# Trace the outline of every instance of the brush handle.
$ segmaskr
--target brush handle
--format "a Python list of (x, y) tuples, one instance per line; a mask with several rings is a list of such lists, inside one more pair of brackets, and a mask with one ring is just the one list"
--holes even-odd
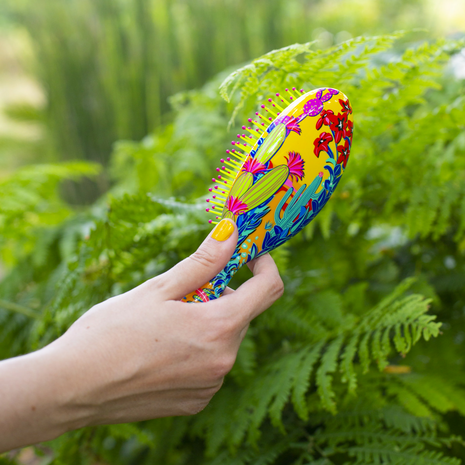
[(239, 268), (252, 259), (252, 257), (248, 254), (247, 260), (243, 261), (239, 260), (241, 244), (241, 238), (239, 238), (240, 243), (238, 243), (235, 251), (231, 259), (223, 270), (209, 282), (204, 285), (200, 288), (184, 297), (182, 300), (186, 302), (207, 302), (219, 298), (223, 293), (232, 278)]

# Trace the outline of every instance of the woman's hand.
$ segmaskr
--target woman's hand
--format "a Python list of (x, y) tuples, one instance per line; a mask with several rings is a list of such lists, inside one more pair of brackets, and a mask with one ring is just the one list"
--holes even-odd
[(251, 321), (282, 295), (283, 285), (273, 260), (268, 254), (250, 263), (254, 276), (235, 291), (228, 289), (220, 299), (205, 303), (186, 304), (179, 300), (211, 279), (229, 262), (237, 242), (237, 232), (234, 222), (223, 220), (195, 253), (165, 273), (126, 293), (98, 304), (76, 321), (64, 335), (40, 351), (0, 363), (0, 452), (18, 447), (51, 439), (69, 430), (91, 425), (137, 421), (166, 416), (195, 414), (204, 408), (222, 385), (223, 379), (233, 366), (240, 344)]

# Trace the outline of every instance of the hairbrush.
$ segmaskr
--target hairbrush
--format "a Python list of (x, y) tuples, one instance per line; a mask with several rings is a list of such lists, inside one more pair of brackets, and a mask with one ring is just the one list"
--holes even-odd
[(348, 98), (340, 91), (330, 88), (321, 88), (308, 92), (287, 88), (284, 95), (277, 93), (275, 98), (269, 98), (242, 129), (245, 133), (239, 134), (217, 169), (217, 178), (213, 178), (214, 185), (209, 190), (212, 194), (208, 201), (207, 212), (214, 216), (208, 222), (216, 224), (225, 217), (235, 221), (238, 231), (238, 241), (234, 254), (224, 269), (208, 283), (182, 299), (187, 302), (204, 302), (219, 298), (237, 270), (247, 262), (280, 246), (294, 236), (316, 217), (334, 192), (346, 168), (352, 143), (353, 124), (352, 111)]

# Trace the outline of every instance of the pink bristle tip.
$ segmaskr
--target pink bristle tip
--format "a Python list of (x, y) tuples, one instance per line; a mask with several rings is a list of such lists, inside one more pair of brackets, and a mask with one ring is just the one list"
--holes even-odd
[(291, 89), (294, 91), (297, 89), (294, 87)]
[(265, 104), (264, 106), (262, 103), (261, 108), (265, 108)]
[(277, 94), (275, 95), (279, 97), (281, 95), (279, 93), (275, 93)]
[(259, 115), (259, 113), (257, 112), (254, 114)]
[(304, 93), (304, 90), (302, 89), (299, 90), (301, 91), (299, 92)]
[(214, 199), (217, 197), (214, 195), (211, 197)]
[(215, 206), (212, 206), (212, 209), (215, 209)]
[(232, 145), (236, 145), (234, 144), (237, 142), (233, 141), (231, 143)]
[(206, 202), (210, 202), (210, 198), (209, 200), (207, 197)]
[(204, 210), (207, 212), (209, 212), (211, 210), (208, 208)]
[(216, 171), (219, 172), (220, 170), (220, 168), (216, 168)]
[(213, 188), (209, 188), (209, 192), (212, 192)]
[(272, 99), (270, 98), (267, 100), (270, 102), (272, 102)]
[(270, 117), (269, 116), (269, 120), (272, 121), (272, 118)]
[(210, 225), (212, 222), (212, 220), (207, 221), (209, 222)]
[(286, 88), (285, 91), (288, 92), (288, 88)]
[(228, 153), (229, 155), (230, 151), (229, 148), (228, 150), (227, 148), (226, 153)]
[(290, 100), (293, 100), (293, 97), (291, 95)]
[[(225, 166), (222, 166), (222, 169), (225, 170), (226, 169)], [(227, 169), (227, 171), (228, 171), (228, 170)]]
[(224, 159), (223, 158), (219, 160), (221, 161), (219, 162), (224, 163)]
[(232, 159), (229, 157), (225, 160), (230, 161)]
[(248, 122), (252, 122), (253, 121), (250, 117), (248, 120)]
[(245, 124), (244, 126), (243, 124), (242, 129), (245, 130), (246, 128)]
[(218, 177), (219, 181), (221, 179), (221, 175), (218, 175), (217, 179)]
[(216, 179), (214, 178), (212, 178), (212, 182), (216, 182)]

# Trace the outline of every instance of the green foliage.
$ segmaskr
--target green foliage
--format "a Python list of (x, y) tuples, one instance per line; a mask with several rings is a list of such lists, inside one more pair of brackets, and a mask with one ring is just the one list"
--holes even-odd
[[(318, 0), (195, 0), (68, 0), (42, 0), (39, 9), (34, 0), (3, 0), (0, 6), (0, 27), (19, 25), (22, 37), (27, 32), (34, 55), (34, 62), (29, 64), (47, 97), (44, 107), (39, 113), (45, 134), (40, 146), (16, 148), (23, 158), (29, 158), (21, 152), (31, 152), (28, 156), (44, 157), (44, 152), (58, 160), (86, 159), (107, 165), (114, 141), (122, 139), (138, 140), (162, 125), (170, 111), (168, 97), (177, 92), (198, 87), (227, 67), (239, 65), (271, 49), (276, 49), (290, 43), (309, 40), (312, 35), (324, 47), (351, 34), (392, 30), (399, 18), (408, 17), (406, 28), (417, 22), (425, 27), (437, 28), (438, 20), (430, 17), (419, 0), (403, 0), (394, 6), (384, 0), (370, 0), (370, 8), (361, 8), (356, 0), (341, 0), (336, 8)], [(69, 191), (68, 196), (74, 203), (85, 204), (108, 189), (109, 183), (103, 178), (90, 189), (88, 184)], [(24, 106), (10, 109), (9, 115), (18, 118), (38, 118), (33, 109)], [(281, 54), (281, 62), (287, 57)]]
[[(432, 41), (395, 52), (392, 45), (403, 33), (357, 38), (323, 51), (299, 44), (268, 53), (228, 77), (220, 75), (202, 89), (174, 96), (172, 121), (138, 143), (122, 141), (116, 145), (110, 168), (115, 183), (108, 195), (90, 208), (74, 213), (56, 200), (57, 179), (89, 173), (83, 169), (43, 168), (48, 174), (39, 183), (34, 176), (19, 173), (4, 185), (20, 186), (19, 194), (12, 187), (4, 201), (17, 232), (0, 244), (3, 256), (18, 246), (0, 285), (0, 341), (0, 357), (7, 357), (45, 345), (65, 331), (74, 320), (99, 301), (122, 292), (171, 267), (196, 248), (209, 230), (200, 200), (227, 139), (227, 121), (232, 112), (239, 123), (266, 96), (294, 83), (307, 89), (318, 86), (337, 87), (349, 95), (354, 111), (354, 146), (344, 179), (328, 206), (309, 228), (275, 253), (286, 286), (285, 297), (253, 322), (233, 368), (223, 387), (204, 411), (191, 418), (170, 418), (136, 424), (101, 427), (70, 433), (48, 444), (54, 463), (180, 464), (459, 464), (465, 453), (459, 435), (465, 425), (464, 297), (465, 243), (463, 160), (464, 84), (454, 79), (448, 66), (449, 57), (465, 45), (462, 41)], [(35, 189), (46, 206), (33, 224), (17, 196)], [(224, 103), (214, 91), (225, 77), (221, 92), (231, 103)], [(248, 278), (244, 269), (235, 278), (234, 286)], [(45, 213), (57, 211), (54, 221), (49, 220)]]

